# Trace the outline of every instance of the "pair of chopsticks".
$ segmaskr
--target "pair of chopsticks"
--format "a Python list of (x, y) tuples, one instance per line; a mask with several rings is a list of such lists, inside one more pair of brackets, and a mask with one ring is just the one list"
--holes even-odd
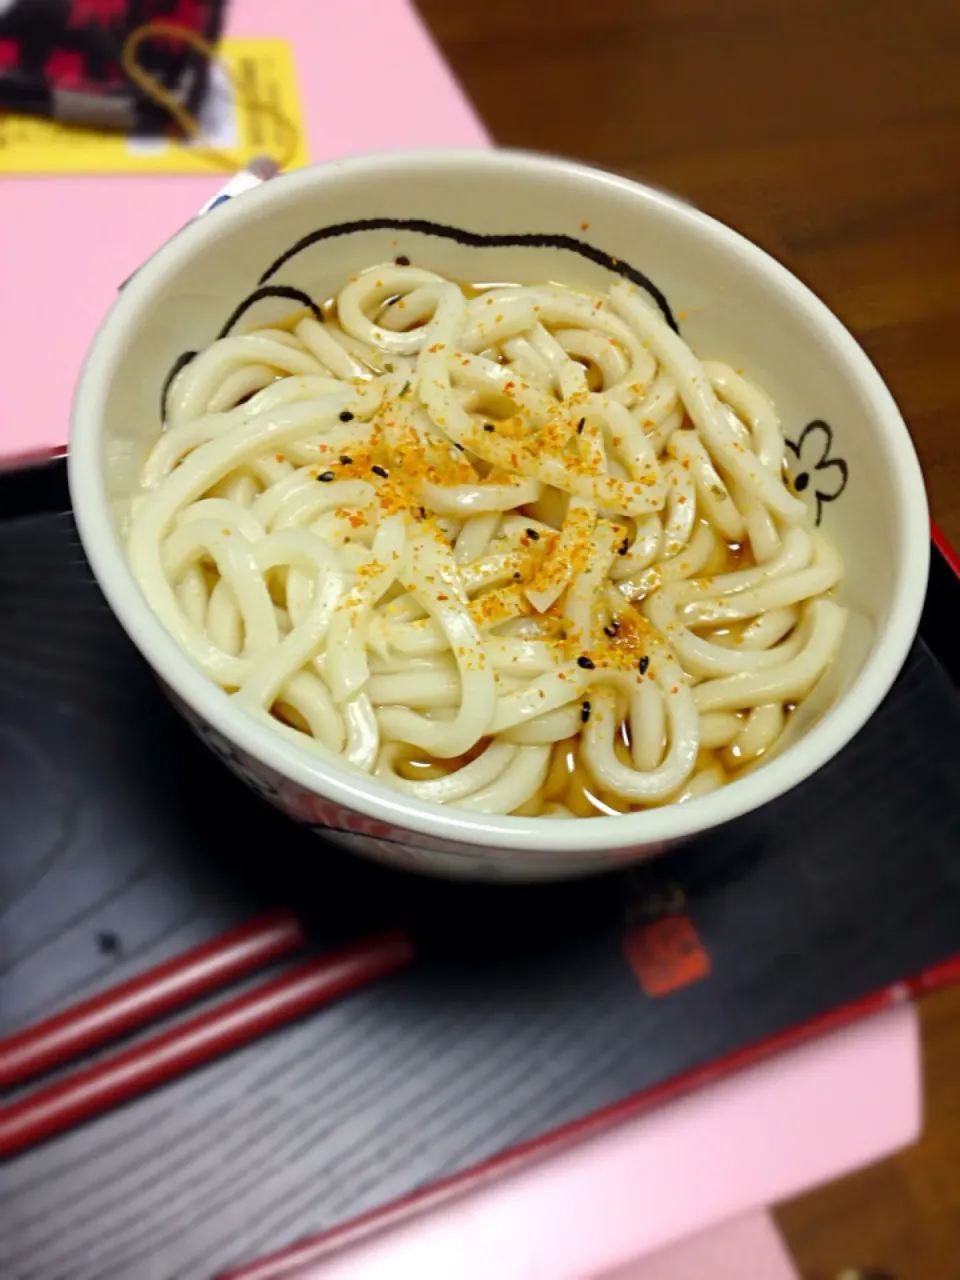
[[(0, 1113), (0, 1158), (6, 1159), (117, 1106), (411, 963), (415, 953), (410, 936), (398, 929), (384, 932), (320, 957), (303, 962), (164, 1031), (27, 1093)], [(0, 1089), (9, 1090), (230, 984), (300, 950), (307, 940), (293, 913), (282, 910), (257, 919), (0, 1042)]]

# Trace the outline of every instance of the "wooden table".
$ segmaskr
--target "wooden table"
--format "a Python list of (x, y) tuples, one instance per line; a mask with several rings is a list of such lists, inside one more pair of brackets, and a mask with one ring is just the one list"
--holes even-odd
[[(415, 0), (497, 143), (569, 154), (674, 191), (756, 241), (806, 281), (849, 326), (881, 371), (902, 407), (923, 464), (934, 517), (957, 548), (960, 540), (960, 0), (596, 0)], [(960, 987), (923, 1003), (927, 1121), (924, 1140), (914, 1149), (782, 1210), (778, 1218), (806, 1278), (829, 1280), (845, 1265), (873, 1263), (910, 1280), (944, 1280), (944, 1259), (960, 1257), (960, 1201), (955, 1174), (960, 1158)]]
[(934, 517), (954, 544), (960, 546), (960, 7), (957, 0), (592, 0), (417, 0), (420, 9), (497, 143), (570, 155), (632, 175), (683, 196), (761, 245), (807, 282), (848, 325), (882, 372), (905, 414), (924, 468)]

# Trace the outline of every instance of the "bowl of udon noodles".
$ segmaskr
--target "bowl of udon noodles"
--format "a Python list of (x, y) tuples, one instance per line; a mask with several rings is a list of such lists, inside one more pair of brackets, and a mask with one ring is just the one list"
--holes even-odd
[(920, 470), (900, 412), (861, 348), (813, 293), (763, 251), (685, 203), (631, 181), (552, 158), (494, 150), (400, 153), (348, 159), (291, 173), (227, 203), (177, 234), (122, 290), (90, 348), (75, 398), (69, 462), (72, 499), (83, 545), (110, 607), (195, 732), (255, 792), (323, 837), (397, 866), (464, 878), (526, 880), (580, 876), (649, 857), (772, 802), (831, 761), (877, 708), (902, 665), (918, 625), (928, 566), (928, 517)]

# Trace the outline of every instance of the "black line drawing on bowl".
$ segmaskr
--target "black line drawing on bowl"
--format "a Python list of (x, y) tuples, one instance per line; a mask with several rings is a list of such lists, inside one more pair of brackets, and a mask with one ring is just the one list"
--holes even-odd
[(322, 323), (323, 317), (322, 310), (306, 292), (291, 286), (276, 285), (259, 287), (237, 306), (218, 334), (218, 340), (228, 336), (235, 325), (249, 309), (259, 301), (268, 297), (279, 297), (298, 302), (304, 307), (310, 310), (316, 320)]
[(161, 390), (160, 401), (161, 422), (166, 424), (167, 399), (173, 382), (182, 369), (188, 365), (199, 353), (194, 350), (182, 352), (175, 361), (165, 379)]
[(812, 421), (804, 428), (796, 442), (786, 438), (785, 443), (794, 455), (800, 467), (792, 477), (793, 487), (798, 494), (802, 494), (813, 484), (817, 505), (815, 522), (818, 527), (822, 519), (824, 503), (835, 501), (844, 491), (847, 486), (849, 471), (846, 461), (838, 457), (831, 457), (834, 435), (831, 426), (820, 418)]
[(556, 248), (572, 252), (632, 282), (649, 294), (672, 329), (679, 333), (678, 326), (666, 297), (648, 276), (629, 264), (586, 242), (568, 235), (547, 233), (501, 234), (477, 233), (453, 226), (422, 219), (407, 219), (381, 217), (334, 224), (309, 233), (280, 255), (262, 275), (258, 283), (264, 285), (292, 258), (315, 243), (359, 232), (381, 230), (397, 230), (452, 240), (467, 247), (482, 248), (530, 247), (537, 248)]
[[(451, 240), (469, 247), (484, 248), (530, 247), (537, 248), (556, 248), (574, 253), (630, 281), (648, 294), (673, 330), (679, 333), (679, 327), (666, 296), (650, 278), (627, 262), (572, 236), (544, 233), (502, 234), (483, 234), (427, 220), (379, 217), (334, 224), (316, 230), (303, 237), (282, 253), (260, 277), (257, 288), (245, 297), (235, 308), (216, 337), (222, 338), (228, 335), (241, 317), (258, 301), (267, 297), (287, 297), (309, 308), (318, 319), (322, 318), (320, 308), (308, 294), (292, 286), (267, 284), (281, 268), (300, 252), (322, 241), (365, 231), (394, 230)], [(185, 352), (179, 356), (165, 379), (161, 396), (161, 418), (165, 421), (166, 402), (170, 387), (177, 374), (198, 353)]]

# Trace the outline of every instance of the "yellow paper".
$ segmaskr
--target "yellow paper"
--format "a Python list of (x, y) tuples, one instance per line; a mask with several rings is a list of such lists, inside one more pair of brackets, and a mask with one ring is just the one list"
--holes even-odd
[(293, 51), (288, 41), (277, 39), (227, 38), (218, 46), (219, 60), (229, 68), (240, 88), (237, 102), (223, 66), (215, 63), (198, 121), (208, 142), (185, 142), (177, 138), (140, 138), (64, 125), (53, 121), (12, 114), (0, 114), (0, 174), (135, 173), (209, 173), (227, 170), (203, 151), (210, 144), (232, 161), (231, 169), (239, 169), (254, 155), (280, 156), (288, 144), (282, 123), (261, 109), (247, 106), (247, 99), (266, 100), (288, 120), (296, 133), (296, 152), (287, 167), (295, 168), (309, 163), (305, 122), (297, 85)]

